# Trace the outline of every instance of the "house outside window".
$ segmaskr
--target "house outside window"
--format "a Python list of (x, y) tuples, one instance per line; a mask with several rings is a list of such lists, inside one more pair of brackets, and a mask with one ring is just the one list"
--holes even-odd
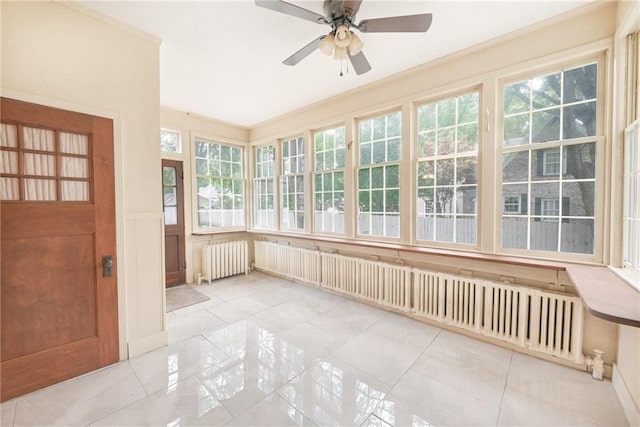
[(254, 226), (257, 228), (270, 229), (275, 229), (274, 190), (275, 162), (275, 149), (273, 145), (269, 145), (262, 147), (256, 147), (255, 155), (254, 201), (255, 205), (254, 214)]
[(544, 217), (558, 217), (560, 214), (560, 207), (558, 199), (541, 199), (541, 215)]
[(559, 175), (561, 171), (560, 164), (560, 150), (545, 150), (543, 153), (543, 175)]
[(502, 249), (520, 249), (594, 255), (596, 222), (596, 179), (596, 156), (598, 143), (603, 140), (599, 123), (598, 84), (598, 63), (589, 63), (505, 85), (503, 93), (503, 126), (502, 197), (519, 197), (527, 202), (518, 214), (502, 210)]
[(503, 196), (503, 213), (508, 214), (519, 214), (521, 211), (521, 200), (520, 196)]
[(245, 223), (244, 204), (243, 151), (242, 147), (201, 139), (195, 139), (195, 161), (197, 212), (197, 225), (201, 228), (212, 229), (244, 227)]
[(282, 154), (281, 199), (281, 229), (293, 231), (302, 231), (305, 229), (304, 180), (305, 164), (304, 145), (304, 138), (300, 137), (287, 140), (281, 142)]
[(417, 154), (418, 158), (417, 169), (416, 240), (470, 244), (475, 244), (477, 239), (478, 125), (479, 94), (474, 92), (418, 106), (417, 114), (418, 122)]
[(314, 133), (314, 140), (315, 168), (314, 175), (314, 231), (320, 233), (344, 233), (345, 220), (344, 215), (344, 205), (345, 201), (344, 184), (346, 147), (345, 140), (345, 127), (341, 126)]
[(400, 171), (401, 149), (401, 112), (395, 112), (385, 115), (359, 121), (359, 166), (357, 174), (358, 202), (358, 235), (365, 235), (396, 238), (400, 237)]
[(161, 129), (161, 135), (160, 141), (161, 151), (167, 153), (171, 153), (178, 154), (182, 153), (181, 136), (180, 132), (170, 130), (166, 129)]

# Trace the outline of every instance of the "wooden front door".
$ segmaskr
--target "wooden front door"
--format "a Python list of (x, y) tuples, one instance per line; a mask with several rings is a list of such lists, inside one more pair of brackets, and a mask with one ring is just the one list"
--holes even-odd
[(183, 193), (183, 173), (182, 162), (162, 159), (163, 207), (165, 223), (165, 260), (166, 288), (184, 283), (186, 270), (185, 249)]
[(1, 321), (0, 400), (6, 400), (119, 361), (117, 304), (113, 130), (113, 120), (2, 98), (0, 102), (0, 203)]

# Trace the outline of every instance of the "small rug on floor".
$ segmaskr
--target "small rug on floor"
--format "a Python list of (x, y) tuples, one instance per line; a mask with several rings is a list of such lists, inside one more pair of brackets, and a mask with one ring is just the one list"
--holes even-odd
[(166, 289), (166, 312), (170, 312), (175, 310), (195, 304), (209, 300), (209, 297), (185, 285), (172, 288)]

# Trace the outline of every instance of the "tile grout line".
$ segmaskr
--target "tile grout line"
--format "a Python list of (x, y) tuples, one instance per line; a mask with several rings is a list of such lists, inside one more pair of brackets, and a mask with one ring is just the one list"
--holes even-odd
[(507, 389), (513, 358), (514, 353), (512, 350), (509, 361), (509, 365), (505, 379), (503, 390), (501, 398), (498, 412), (496, 420), (496, 425), (498, 425), (502, 411), (502, 407), (503, 405), (504, 399)]

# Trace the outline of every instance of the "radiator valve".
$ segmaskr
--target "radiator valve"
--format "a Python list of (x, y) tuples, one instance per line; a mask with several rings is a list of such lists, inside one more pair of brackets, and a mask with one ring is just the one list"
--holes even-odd
[(592, 377), (597, 380), (603, 380), (604, 366), (603, 356), (604, 352), (601, 350), (593, 349), (595, 355), (592, 361)]

